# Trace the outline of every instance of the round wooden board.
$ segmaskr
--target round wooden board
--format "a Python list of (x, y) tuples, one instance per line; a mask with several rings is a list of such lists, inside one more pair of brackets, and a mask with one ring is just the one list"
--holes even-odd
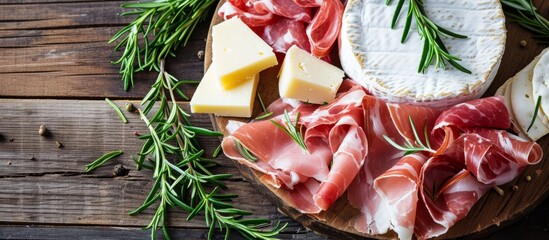
[[(500, 187), (505, 193), (502, 197), (494, 191), (490, 191), (477, 202), (466, 217), (451, 228), (441, 239), (461, 237), (465, 236), (478, 237), (489, 234), (501, 227), (519, 219), (533, 209), (547, 197), (549, 190), (549, 166), (546, 159), (549, 158), (549, 154), (546, 154), (542, 162), (536, 165), (528, 167), (523, 174), (511, 182)], [(339, 239), (390, 238), (396, 238), (396, 234), (392, 233), (381, 236), (372, 236), (358, 232), (348, 220), (353, 216), (359, 214), (359, 210), (352, 207), (346, 200), (346, 196), (342, 196), (328, 211), (315, 215), (303, 214), (285, 203), (283, 194), (275, 188), (264, 184), (259, 179), (261, 173), (257, 172), (235, 162), (236, 166), (251, 183), (285, 214), (312, 230), (321, 234)], [(537, 44), (530, 33), (516, 24), (507, 22), (507, 43), (501, 66), (495, 79), (484, 96), (490, 96), (494, 94), (497, 88), (526, 65), (547, 46)], [(268, 104), (279, 98), (278, 93), (278, 82), (277, 75), (279, 68), (274, 67), (261, 72), (258, 90), (264, 102)], [(208, 68), (212, 62), (211, 43), (212, 45), (211, 27), (223, 21), (218, 15), (214, 14), (207, 39), (204, 70)], [(212, 117), (212, 121), (216, 129), (227, 134), (225, 127), (229, 119), (246, 122), (251, 119), (216, 117)], [(536, 4), (541, 13), (546, 13), (549, 9), (549, 1), (536, 0)], [(544, 151), (549, 150), (549, 137), (546, 136), (538, 141)], [(262, 112), (259, 104), (255, 104), (253, 118)], [(519, 46), (522, 40), (528, 41), (526, 47)], [(221, 0), (216, 10), (223, 4), (226, 0)], [(526, 176), (531, 176), (532, 181), (525, 181)], [(512, 190), (513, 185), (519, 186), (517, 191)]]

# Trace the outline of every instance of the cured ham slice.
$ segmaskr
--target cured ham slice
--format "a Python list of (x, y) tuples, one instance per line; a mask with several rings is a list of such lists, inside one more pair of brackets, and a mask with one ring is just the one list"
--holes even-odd
[[(309, 152), (304, 150), (283, 131), (268, 121), (258, 121), (245, 124), (231, 124), (232, 134), (224, 139), (222, 145), (227, 156), (264, 174), (259, 180), (277, 189), (276, 192), (292, 206), (303, 213), (318, 213), (329, 208), (346, 190), (349, 203), (361, 212), (351, 222), (358, 231), (373, 235), (383, 234), (392, 229), (402, 239), (411, 239), (414, 235), (419, 239), (431, 238), (443, 234), (458, 221), (464, 218), (473, 206), (492, 186), (506, 183), (517, 177), (526, 166), (539, 163), (543, 153), (538, 144), (520, 138), (506, 131), (510, 124), (509, 115), (500, 97), (480, 99), (457, 105), (444, 111), (424, 107), (389, 103), (368, 95), (363, 88), (345, 80), (335, 100), (327, 105), (317, 105), (288, 100), (277, 100), (267, 108), (275, 114), (272, 120), (284, 125), (283, 112), (287, 111), (292, 121), (299, 112), (301, 116), (298, 124), (303, 130), (303, 137)], [(407, 155), (387, 141), (386, 136), (400, 146), (408, 144), (416, 146), (421, 143), (430, 148)], [(238, 143), (258, 158), (254, 162), (243, 156)]]
[(307, 34), (309, 38), (309, 42), (311, 43), (311, 53), (318, 57), (323, 57), (328, 55), (336, 39), (338, 38), (341, 27), (341, 20), (343, 15), (344, 7), (340, 0), (324, 0), (321, 5), (320, 8), (314, 17), (311, 23), (307, 28)]
[(391, 168), (374, 180), (374, 188), (380, 196), (383, 203), (386, 203), (391, 227), (398, 235), (400, 239), (411, 239), (413, 235), (414, 231), (416, 211), (418, 199), (419, 185), (419, 176), (421, 169), (427, 158), (425, 155), (417, 153), (405, 156)]
[(310, 44), (308, 38), (306, 34), (305, 24), (303, 22), (284, 18), (280, 20), (273, 24), (267, 25), (264, 29), (262, 36), (263, 40), (272, 47), (275, 52), (286, 53), (289, 48), (293, 45), (295, 45), (302, 49), (310, 49)]
[[(377, 191), (374, 187), (374, 181), (382, 176), (400, 161), (406, 162), (410, 160), (403, 159), (403, 152), (390, 145), (382, 136), (387, 135), (397, 143), (402, 145), (405, 141), (405, 137), (409, 137), (409, 133), (404, 136), (399, 132), (412, 133), (408, 116), (412, 117), (416, 123), (416, 129), (422, 133), (426, 123), (426, 128), (431, 130), (439, 112), (438, 110), (408, 105), (394, 105), (370, 96), (365, 96), (363, 103), (365, 111), (365, 129), (368, 141), (370, 143), (364, 166), (349, 188), (347, 196), (352, 205), (361, 210), (361, 214), (355, 221), (355, 228), (359, 231), (371, 234), (384, 234), (391, 228), (398, 230), (403, 237), (410, 235), (404, 228), (410, 229), (405, 219), (387, 213), (403, 207), (415, 200), (411, 199), (400, 201), (389, 198), (390, 188), (397, 188), (393, 191), (413, 192), (413, 188), (403, 187), (385, 182), (386, 178), (380, 181), (383, 187)], [(386, 190), (386, 196), (382, 195)]]
[(253, 6), (256, 11), (261, 12), (269, 12), (275, 15), (281, 16), (285, 18), (291, 19), (307, 23), (311, 22), (312, 18), (312, 9), (298, 5), (294, 0), (251, 0), (250, 2)]
[(244, 23), (250, 27), (256, 27), (265, 26), (275, 22), (275, 15), (267, 11), (259, 12), (255, 10), (248, 0), (227, 0), (220, 8), (218, 14), (225, 20), (229, 19), (233, 17), (239, 17)]
[[(298, 145), (283, 131), (269, 121), (259, 121), (243, 125), (222, 141), (222, 146), (226, 155), (265, 174), (261, 181), (280, 189), (280, 193), (293, 199), (291, 204), (302, 212), (316, 212), (327, 209), (331, 204), (343, 194), (361, 168), (367, 153), (367, 140), (362, 127), (363, 115), (361, 101), (365, 94), (362, 88), (358, 87), (340, 96), (339, 100), (325, 106), (306, 104), (300, 104), (292, 106), (280, 101), (270, 108), (279, 111), (289, 110), (290, 119), (294, 119), (297, 113), (303, 114), (298, 124), (304, 129), (304, 139), (309, 152), (305, 151)], [(239, 143), (258, 159), (254, 162), (246, 159), (238, 150)], [(284, 125), (283, 116), (279, 115), (271, 119)], [(306, 191), (300, 194), (295, 191)]]
[(420, 177), (421, 186), (419, 190), (419, 201), (416, 214), (415, 229), (415, 234), (418, 239), (425, 239), (435, 237), (444, 233), (458, 221), (464, 218), (472, 207), (488, 190), (490, 186), (480, 182), (473, 176), (468, 173), (463, 162), (444, 155), (440, 155), (432, 158), (427, 161), (422, 169)]
[(285, 53), (290, 46), (296, 45), (303, 49), (307, 50), (314, 55), (330, 62), (329, 53), (339, 34), (344, 7), (340, 0), (229, 0), (223, 4), (218, 13), (224, 20), (234, 17), (240, 18), (268, 43), (272, 46), (275, 52), (281, 53)]

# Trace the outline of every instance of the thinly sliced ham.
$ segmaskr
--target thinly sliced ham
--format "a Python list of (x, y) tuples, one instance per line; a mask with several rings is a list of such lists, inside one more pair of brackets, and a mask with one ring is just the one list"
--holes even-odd
[(341, 28), (341, 24), (344, 7), (340, 0), (324, 0), (307, 29), (307, 33), (311, 47), (311, 53), (320, 58), (328, 55), (339, 34)]
[[(299, 124), (304, 130), (304, 138), (309, 152), (305, 151), (298, 145), (283, 131), (269, 121), (260, 121), (247, 124), (240, 127), (228, 137), (224, 139), (222, 146), (226, 155), (265, 174), (261, 180), (279, 189), (287, 196), (292, 198), (293, 206), (303, 212), (307, 212), (325, 210), (343, 194), (361, 168), (367, 153), (367, 141), (363, 128), (363, 115), (361, 102), (366, 93), (358, 86), (353, 90), (340, 95), (340, 99), (329, 105), (323, 106), (307, 104), (288, 105), (282, 101), (278, 101), (270, 108), (280, 112), (284, 110), (289, 111), (290, 119), (294, 119), (298, 113), (302, 114)], [(237, 148), (237, 141), (258, 159), (254, 163), (243, 158)], [(307, 184), (307, 189), (313, 189), (311, 179), (317, 182), (319, 186), (314, 188), (316, 192), (300, 193), (291, 193), (291, 191), (304, 191), (303, 184)], [(284, 126), (282, 114), (271, 119)], [(334, 112), (338, 112), (337, 118), (332, 117)], [(306, 201), (302, 200), (306, 196), (312, 197)], [(339, 111), (346, 108), (348, 111)]]
[(310, 52), (310, 53), (329, 62), (329, 53), (339, 34), (344, 6), (340, 0), (229, 0), (223, 4), (218, 13), (224, 20), (234, 17), (239, 17), (269, 44), (273, 47), (274, 51), (280, 53), (285, 53), (290, 46), (295, 45)]
[(380, 196), (382, 200), (381, 202), (388, 205), (383, 208), (387, 209), (390, 221), (390, 228), (397, 233), (400, 239), (411, 239), (414, 233), (415, 219), (418, 200), (419, 184), (419, 176), (421, 169), (427, 158), (425, 155), (417, 153), (409, 155), (403, 157), (391, 168), (374, 180), (374, 188)]
[(260, 12), (256, 11), (254, 7), (249, 2), (249, 0), (227, 0), (220, 8), (218, 14), (225, 20), (229, 19), (233, 17), (239, 17), (244, 23), (250, 27), (259, 27), (268, 25), (276, 22), (276, 16), (271, 13), (266, 11)]
[(443, 155), (430, 158), (422, 168), (420, 179), (421, 184), (419, 196), (419, 202), (416, 215), (415, 230), (416, 237), (419, 239), (426, 239), (439, 236), (445, 232), (458, 221), (464, 218), (472, 207), (486, 192), (491, 187), (480, 182), (466, 170), (463, 161)]
[[(458, 221), (464, 218), (473, 206), (492, 186), (506, 183), (516, 177), (526, 166), (538, 163), (542, 157), (542, 150), (536, 143), (524, 140), (504, 130), (509, 124), (509, 116), (500, 98), (496, 97), (476, 100), (458, 105), (444, 111), (410, 105), (389, 103), (368, 95), (363, 88), (346, 80), (333, 102), (323, 106), (288, 100), (278, 100), (267, 108), (275, 113), (273, 120), (283, 124), (283, 112), (287, 111), (292, 120), (300, 112), (299, 126), (303, 128), (304, 140), (310, 153), (305, 151), (284, 132), (268, 121), (260, 121), (241, 125), (235, 124), (232, 135), (224, 139), (222, 146), (227, 156), (264, 173), (260, 180), (278, 189), (278, 193), (293, 207), (304, 213), (316, 213), (328, 209), (346, 190), (349, 203), (361, 211), (358, 216), (350, 220), (358, 231), (374, 235), (394, 230), (401, 239), (411, 239), (413, 234), (419, 239), (431, 238), (443, 234)], [(394, 147), (386, 140), (385, 136), (400, 145), (421, 143), (432, 149), (404, 156), (404, 152)], [(254, 163), (242, 157), (236, 146), (237, 141), (258, 158)]]
[(300, 21), (289, 19), (283, 18), (273, 24), (267, 25), (264, 29), (262, 36), (262, 39), (273, 48), (274, 51), (280, 53), (286, 53), (291, 46), (295, 45), (304, 50), (310, 51), (310, 44), (306, 32), (305, 28), (305, 23)]
[(307, 23), (310, 23), (312, 19), (312, 9), (307, 7), (300, 6), (293, 0), (251, 0), (250, 2), (253, 6), (256, 11), (261, 12), (269, 12), (275, 15), (290, 19)]

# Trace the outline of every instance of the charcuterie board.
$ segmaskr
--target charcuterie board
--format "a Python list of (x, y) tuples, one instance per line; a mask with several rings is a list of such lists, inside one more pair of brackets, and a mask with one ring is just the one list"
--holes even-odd
[[(511, 182), (500, 187), (504, 192), (503, 196), (493, 190), (480, 199), (466, 217), (451, 228), (442, 238), (451, 238), (474, 235), (481, 236), (519, 219), (537, 206), (549, 194), (549, 164), (546, 159), (548, 154), (541, 163), (529, 167), (517, 178)], [(371, 236), (358, 232), (348, 220), (360, 213), (347, 202), (345, 195), (326, 211), (316, 215), (303, 214), (286, 204), (284, 194), (271, 186), (260, 181), (261, 173), (257, 172), (237, 163), (236, 165), (245, 177), (252, 183), (284, 213), (314, 231), (331, 237), (357, 239), (370, 237), (379, 238), (396, 238), (395, 234), (390, 233), (382, 236)], [(537, 44), (531, 34), (516, 24), (507, 22), (507, 40), (505, 53), (496, 78), (484, 96), (492, 96), (497, 88), (530, 62), (546, 46)], [(279, 98), (277, 76), (279, 68), (274, 67), (261, 72), (258, 90), (264, 102), (268, 104)], [(231, 118), (221, 117), (212, 117), (213, 124), (218, 130), (227, 133), (225, 127)], [(205, 70), (209, 67), (212, 61), (211, 47), (212, 46), (211, 29), (207, 40), (205, 60)], [(549, 149), (549, 137), (545, 137), (537, 141), (545, 152)], [(549, 2), (544, 2), (539, 11), (543, 13), (549, 11)], [(215, 14), (211, 22), (212, 26), (221, 22), (221, 18)], [(261, 107), (256, 104), (252, 118), (261, 113)], [(246, 122), (251, 119), (234, 118), (232, 119)], [(218, 7), (225, 2), (221, 1)]]

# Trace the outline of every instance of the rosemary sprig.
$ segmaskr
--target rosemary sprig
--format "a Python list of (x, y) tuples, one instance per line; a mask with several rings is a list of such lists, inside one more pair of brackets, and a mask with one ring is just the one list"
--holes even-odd
[(255, 118), (255, 120), (261, 120), (269, 117), (273, 115), (273, 112), (269, 112), (266, 107), (262, 99), (260, 94), (258, 93), (257, 92), (257, 96), (261, 106), (264, 113), (264, 114)]
[(414, 143), (409, 140), (405, 138), (406, 143), (402, 146), (398, 144), (392, 139), (386, 135), (383, 135), (384, 138), (389, 144), (398, 149), (405, 152), (404, 155), (406, 155), (418, 152), (423, 152), (421, 151), (432, 153), (436, 153), (436, 151), (431, 148), (427, 128), (427, 122), (424, 123), (424, 129), (423, 134), (424, 132), (425, 143), (423, 143), (418, 134), (413, 120), (411, 116), (409, 116), (409, 120), (415, 139)]
[[(207, 239), (211, 239), (216, 229), (225, 233), (225, 239), (229, 239), (230, 230), (235, 230), (244, 237), (250, 239), (271, 239), (287, 226), (278, 224), (270, 230), (262, 230), (271, 221), (267, 219), (246, 219), (242, 217), (253, 214), (235, 207), (230, 203), (237, 195), (219, 193), (219, 188), (226, 188), (222, 181), (231, 178), (232, 174), (216, 174), (211, 172), (211, 168), (217, 165), (217, 161), (203, 156), (205, 151), (201, 148), (197, 140), (197, 136), (223, 136), (221, 133), (198, 127), (192, 126), (188, 115), (181, 107), (176, 100), (172, 83), (175, 79), (164, 70), (164, 61), (161, 61), (159, 75), (150, 92), (144, 100), (145, 110), (138, 110), (141, 118), (149, 129), (149, 134), (138, 136), (145, 141), (137, 159), (133, 159), (139, 169), (145, 168), (153, 171), (154, 184), (143, 204), (128, 214), (135, 215), (152, 206), (156, 206), (156, 210), (150, 223), (146, 228), (151, 228), (151, 239), (156, 239), (156, 229), (162, 229), (165, 238), (170, 239), (166, 227), (166, 216), (169, 208), (180, 208), (188, 213), (186, 220), (191, 221), (196, 215), (204, 215), (206, 224), (209, 228)], [(92, 163), (95, 169), (111, 158), (114, 153), (109, 153)], [(159, 108), (150, 120), (147, 116), (147, 112), (151, 110), (155, 102), (160, 102)]]
[(105, 154), (86, 166), (85, 172), (90, 172), (101, 166), (109, 160), (110, 160), (122, 154), (124, 152), (120, 150), (116, 150)]
[(538, 96), (535, 107), (534, 113), (530, 123), (527, 129), (527, 132), (529, 132), (529, 131), (533, 125), (536, 119), (540, 108), (541, 100), (541, 96)]
[[(136, 16), (135, 20), (115, 34), (109, 42), (110, 43), (120, 40), (115, 47), (115, 50), (124, 49), (121, 57), (112, 64), (120, 64), (120, 71), (124, 85), (124, 90), (129, 90), (134, 84), (134, 73), (145, 70), (154, 70), (159, 71), (159, 67), (160, 61), (168, 56), (175, 56), (175, 51), (178, 47), (187, 43), (196, 26), (202, 21), (208, 17), (208, 10), (218, 1), (214, 0), (156, 0), (151, 1), (123, 4), (121, 6), (132, 10), (128, 12), (124, 12), (121, 16)], [(143, 42), (138, 41), (142, 36)]]
[(505, 15), (513, 21), (518, 23), (523, 27), (531, 31), (537, 35), (533, 36), (542, 43), (545, 44), (549, 44), (549, 20), (540, 15), (534, 5), (532, 0), (501, 0), (501, 3), (508, 7), (504, 9)]
[(105, 100), (115, 111), (118, 115), (124, 124), (128, 123), (128, 121), (125, 115), (124, 114), (116, 104), (109, 99), (107, 98), (105, 98)]
[(235, 140), (235, 145), (240, 155), (244, 157), (246, 159), (251, 162), (255, 162), (257, 161), (257, 157), (256, 157), (252, 154), (249, 151), (246, 147), (242, 146), (242, 145), (239, 141)]
[(273, 124), (282, 130), (287, 134), (304, 150), (308, 153), (309, 153), (309, 151), (307, 147), (303, 138), (302, 129), (302, 125), (298, 128), (300, 113), (298, 112), (297, 111), (295, 123), (292, 123), (292, 122), (287, 111), (285, 109), (284, 114), (284, 124), (287, 126), (284, 126), (277, 122), (273, 120), (270, 120)]
[[(405, 42), (408, 36), (413, 18), (417, 25), (418, 32), (424, 41), (424, 45), (421, 58), (418, 69), (418, 72), (425, 73), (426, 69), (431, 65), (434, 59), (436, 68), (445, 68), (447, 62), (460, 71), (470, 74), (472, 72), (461, 65), (456, 61), (461, 61), (461, 59), (450, 54), (443, 42), (441, 36), (453, 37), (456, 38), (468, 38), (466, 36), (455, 33), (436, 24), (427, 17), (424, 9), (423, 0), (409, 0), (409, 7), (406, 16), (406, 20), (401, 40), (401, 44)], [(391, 27), (394, 28), (403, 6), (406, 0), (400, 0), (397, 4), (393, 18), (391, 23)], [(389, 5), (392, 0), (387, 0), (385, 4)]]

